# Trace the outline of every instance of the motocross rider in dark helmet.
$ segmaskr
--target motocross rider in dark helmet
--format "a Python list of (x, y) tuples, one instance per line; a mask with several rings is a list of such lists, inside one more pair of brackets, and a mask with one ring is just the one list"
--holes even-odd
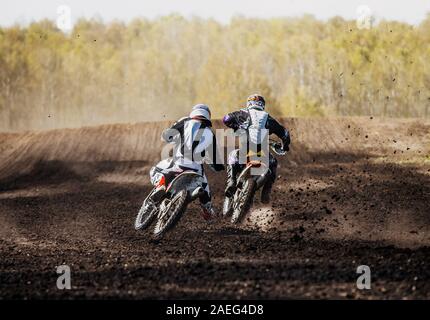
[[(260, 131), (267, 130), (268, 134), (275, 134), (282, 140), (284, 151), (289, 151), (290, 138), (289, 131), (273, 118), (265, 111), (265, 101), (264, 97), (258, 94), (254, 94), (248, 97), (246, 108), (225, 115), (222, 122), (228, 127), (236, 131), (240, 129), (244, 129), (254, 133), (248, 134), (251, 141), (255, 135), (259, 135)], [(239, 148), (229, 154), (227, 168), (227, 184), (225, 194), (228, 197), (232, 197), (236, 188), (236, 180), (237, 176), (243, 169), (245, 165), (239, 162)], [(271, 154), (269, 154), (269, 166), (271, 173), (270, 177), (262, 188), (261, 199), (262, 203), (269, 203), (271, 190), (276, 179), (277, 159)]]

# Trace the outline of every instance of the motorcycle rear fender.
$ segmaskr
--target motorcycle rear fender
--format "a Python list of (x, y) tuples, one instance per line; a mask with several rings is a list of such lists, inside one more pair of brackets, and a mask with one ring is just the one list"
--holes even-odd
[(194, 180), (194, 179), (198, 180), (197, 182), (198, 186), (197, 187), (192, 185), (187, 185), (187, 191), (190, 191), (192, 194), (197, 189), (201, 188), (202, 181), (203, 177), (199, 174), (195, 172), (189, 171), (185, 171), (174, 178), (167, 188), (166, 192), (172, 192), (174, 193), (178, 190), (175, 190), (175, 186), (183, 179), (189, 179)]
[[(270, 170), (267, 166), (263, 173), (259, 175), (251, 175), (251, 169), (254, 165), (253, 163), (249, 163), (239, 176), (237, 180), (237, 184), (242, 183), (250, 177), (251, 177), (256, 181), (257, 187), (258, 188), (259, 188), (263, 185)], [(261, 165), (265, 165), (262, 162)]]

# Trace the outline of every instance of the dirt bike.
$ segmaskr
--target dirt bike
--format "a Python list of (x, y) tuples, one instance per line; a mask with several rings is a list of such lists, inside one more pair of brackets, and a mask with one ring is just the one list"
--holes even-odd
[[(236, 191), (232, 197), (225, 197), (223, 208), (223, 216), (231, 216), (231, 223), (236, 224), (242, 222), (252, 206), (254, 196), (257, 190), (262, 187), (270, 176), (270, 169), (267, 165), (260, 161), (248, 161), (245, 167), (239, 175), (236, 181)], [(270, 149), (276, 154), (283, 156), (287, 152), (283, 150), (283, 143), (271, 140), (269, 142)], [(262, 168), (262, 172), (260, 174), (256, 175), (251, 174), (252, 168)]]
[[(172, 229), (178, 222), (189, 204), (197, 198), (204, 192), (203, 183), (203, 177), (198, 173), (191, 171), (176, 172), (172, 177), (168, 177), (158, 172), (159, 180), (156, 185), (144, 201), (135, 221), (135, 230), (147, 229), (156, 218), (156, 221), (153, 233), (153, 237), (157, 240), (162, 238), (168, 230)], [(171, 180), (170, 182), (166, 180)]]

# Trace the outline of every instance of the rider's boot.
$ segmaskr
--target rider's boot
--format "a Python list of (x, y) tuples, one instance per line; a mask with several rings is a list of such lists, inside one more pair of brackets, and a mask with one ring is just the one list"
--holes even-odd
[(271, 158), (272, 162), (271, 160), (270, 167), (271, 173), (266, 182), (263, 186), (261, 193), (261, 203), (266, 204), (270, 203), (270, 197), (272, 189), (272, 187), (276, 179), (277, 163), (275, 158)]
[(236, 164), (230, 165), (230, 164), (226, 166), (227, 172), (227, 185), (225, 191), (225, 196), (228, 197), (232, 197), (236, 189), (236, 177), (238, 172)]
[(270, 199), (271, 189), (272, 191), (273, 182), (272, 180), (268, 180), (264, 185), (262, 189), (261, 196), (261, 203), (266, 204), (270, 203), (271, 197)]
[(216, 216), (213, 208), (212, 205), (211, 201), (208, 202), (203, 204), (204, 203), (201, 203), (202, 211), (202, 216), (204, 220), (209, 221), (213, 220), (215, 217)]
[(216, 215), (215, 214), (213, 207), (212, 208), (211, 196), (207, 190), (200, 195), (199, 199), (202, 210), (201, 214), (203, 218), (204, 219), (209, 222), (210, 221), (214, 219)]

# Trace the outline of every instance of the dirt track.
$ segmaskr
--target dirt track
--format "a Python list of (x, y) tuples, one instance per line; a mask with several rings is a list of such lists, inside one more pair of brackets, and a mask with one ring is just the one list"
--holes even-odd
[[(430, 298), (430, 124), (413, 120), (396, 121), (362, 118), (328, 120), (288, 119), (285, 124), (292, 129), (293, 145), (290, 154), (280, 161), (279, 177), (271, 206), (256, 206), (246, 224), (235, 229), (223, 220), (208, 226), (199, 216), (198, 206), (192, 205), (175, 230), (159, 244), (148, 241), (148, 234), (133, 231), (133, 221), (144, 196), (149, 190), (147, 174), (149, 169), (159, 155), (159, 133), (166, 124), (107, 125), (102, 127), (18, 134), (0, 134), (0, 298), (296, 298)], [(56, 290), (56, 266), (65, 263), (72, 269), (72, 291)], [(356, 267), (367, 264), (372, 270), (372, 290), (356, 290)], [(208, 174), (218, 209), (221, 205), (224, 175)]]

